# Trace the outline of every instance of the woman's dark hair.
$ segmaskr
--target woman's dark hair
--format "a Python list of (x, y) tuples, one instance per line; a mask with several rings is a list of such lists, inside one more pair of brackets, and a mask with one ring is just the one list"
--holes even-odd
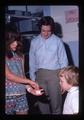
[(53, 18), (50, 16), (45, 16), (41, 18), (38, 24), (40, 32), (41, 30), (42, 25), (47, 25), (45, 26), (50, 25), (51, 27), (51, 32), (54, 33), (55, 28), (55, 24)]
[[(12, 58), (13, 56), (12, 52), (10, 48), (10, 44), (14, 42), (15, 41), (17, 41), (18, 44), (15, 52), (20, 56), (22, 56), (22, 52), (23, 52), (22, 48), (24, 48), (22, 46), (21, 37), (19, 33), (13, 29), (6, 28), (9, 26), (7, 25), (6, 24), (5, 37), (6, 45), (5, 43), (6, 47), (6, 55), (8, 58)], [(11, 25), (10, 24), (10, 26), (11, 26)], [(13, 27), (13, 26), (12, 25), (12, 27)]]

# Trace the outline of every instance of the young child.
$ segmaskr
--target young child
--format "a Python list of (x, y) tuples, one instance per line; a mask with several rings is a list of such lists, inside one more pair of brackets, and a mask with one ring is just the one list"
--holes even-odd
[(59, 72), (58, 74), (60, 79), (60, 84), (62, 91), (67, 91), (68, 92), (64, 102), (63, 109), (63, 114), (78, 114), (79, 110), (79, 86), (78, 88), (79, 80), (79, 71), (78, 67), (74, 66), (67, 66), (69, 67), (62, 68)]

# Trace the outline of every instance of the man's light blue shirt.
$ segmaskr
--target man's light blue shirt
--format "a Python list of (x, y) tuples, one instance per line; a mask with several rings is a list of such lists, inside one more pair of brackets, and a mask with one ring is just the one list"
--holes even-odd
[(41, 68), (51, 70), (56, 70), (64, 67), (68, 65), (68, 61), (66, 53), (64, 46), (63, 41), (55, 35), (53, 33), (48, 39), (44, 39), (40, 34), (38, 36), (31, 41), (31, 43), (29, 55), (29, 62), (30, 72), (29, 70), (30, 74), (30, 78), (33, 80), (35, 80), (35, 72), (39, 69)]

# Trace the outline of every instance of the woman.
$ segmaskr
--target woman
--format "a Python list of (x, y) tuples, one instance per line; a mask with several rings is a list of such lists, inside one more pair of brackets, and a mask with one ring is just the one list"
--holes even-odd
[[(5, 65), (6, 71), (5, 69), (6, 74), (5, 91), (6, 92), (5, 97), (6, 101), (5, 106), (5, 113), (8, 114), (19, 114), (24, 115), (28, 114), (28, 106), (27, 101), (28, 103), (26, 96), (26, 89), (27, 87), (27, 91), (28, 91), (33, 94), (39, 96), (36, 94), (36, 90), (40, 89), (39, 88), (38, 84), (37, 84), (34, 82), (30, 80), (25, 77), (24, 68), (24, 57), (22, 53), (22, 45), (20, 41), (20, 36), (16, 33), (12, 31), (8, 32), (7, 31), (5, 37), (6, 41), (6, 50)], [(40, 95), (43, 93), (39, 94)]]

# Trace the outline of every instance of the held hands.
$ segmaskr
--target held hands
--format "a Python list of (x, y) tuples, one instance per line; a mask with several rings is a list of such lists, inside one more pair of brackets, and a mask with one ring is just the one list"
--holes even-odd
[(36, 96), (40, 96), (44, 94), (44, 93), (43, 89), (37, 89), (37, 90), (32, 87), (28, 85), (26, 85), (26, 88), (28, 92)]
[(44, 94), (44, 93), (43, 89), (39, 87), (38, 83), (34, 82), (35, 81), (30, 80), (30, 85), (26, 85), (26, 88), (28, 92), (36, 96), (40, 96)]
[(35, 82), (31, 80), (30, 81), (30, 86), (32, 89), (39, 90), (39, 85)]

